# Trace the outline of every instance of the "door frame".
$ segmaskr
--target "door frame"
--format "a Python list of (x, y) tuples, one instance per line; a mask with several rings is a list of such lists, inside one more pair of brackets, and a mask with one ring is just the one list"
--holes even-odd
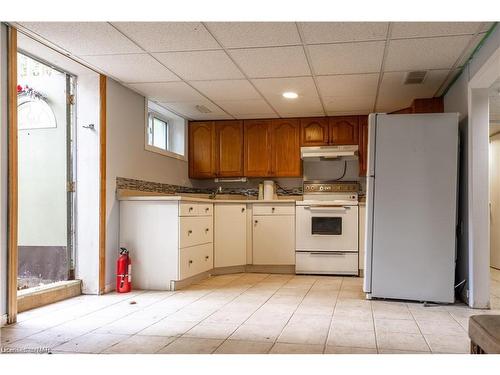
[(490, 87), (500, 76), (500, 47), (498, 47), (468, 82), (468, 146), (469, 150), (468, 165), (468, 182), (469, 238), (468, 242), (469, 252), (469, 306), (475, 308), (490, 308), (490, 275), (489, 268), (490, 264), (489, 211), (489, 105), (488, 92)]

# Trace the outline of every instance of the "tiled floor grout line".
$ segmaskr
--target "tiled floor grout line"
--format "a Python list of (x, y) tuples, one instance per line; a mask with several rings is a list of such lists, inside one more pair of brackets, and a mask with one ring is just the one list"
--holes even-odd
[[(99, 311), (120, 303), (138, 296), (142, 294), (147, 293), (147, 291), (143, 291), (140, 293), (138, 293), (131, 297), (123, 298), (118, 301), (97, 309), (76, 317), (72, 318), (50, 327), (41, 330), (33, 333), (20, 339), (14, 341), (8, 344), (15, 343), (22, 340), (27, 339), (35, 335), (60, 326), (67, 323), (80, 319), (86, 316), (90, 315)], [(56, 347), (61, 345), (83, 335), (93, 332), (93, 330), (80, 335), (76, 336), (70, 340), (64, 342), (56, 346)], [(12, 329), (16, 329), (14, 326)], [(167, 298), (171, 296), (165, 297)], [(99, 327), (95, 329), (99, 329)], [(107, 324), (107, 323), (102, 326)]]
[[(232, 299), (223, 305), (222, 305), (216, 310), (214, 312), (207, 316), (181, 335), (177, 336), (174, 340), (158, 350), (157, 352), (167, 347), (172, 344), (180, 338), (182, 338), (184, 334), (188, 332), (199, 325), (204, 321), (214, 314), (218, 312), (225, 306), (226, 306), (240, 296), (249, 289), (250, 289), (255, 285), (261, 282), (266, 279), (271, 275), (269, 274), (258, 282), (252, 285), (245, 289)], [(238, 280), (246, 275), (244, 272), (240, 277), (234, 280), (230, 281), (226, 284), (224, 284), (224, 286), (232, 283)], [(223, 342), (218, 346), (214, 349), (214, 353), (225, 341), (224, 339)], [(209, 293), (205, 295), (208, 295), (212, 293), (212, 292)], [(233, 330), (233, 332), (231, 334), (235, 332)]]
[(372, 318), (373, 326), (375, 341), (375, 345), (376, 353), (379, 354), (379, 347), (378, 343), (376, 325), (374, 313), (372, 300), (371, 299), (369, 300), (370, 304), (371, 316)]
[(427, 339), (423, 333), (418, 322), (410, 308), (409, 308), (407, 304), (407, 307), (418, 329), (426, 344), (428, 348), (430, 353), (432, 354), (433, 352), (431, 347)]
[[(172, 315), (189, 306), (205, 297), (226, 286), (242, 278), (246, 274), (243, 274), (238, 277), (234, 279), (229, 281), (226, 283), (211, 289), (210, 292), (204, 294), (200, 296), (200, 297), (185, 305), (165, 316), (161, 319), (145, 327), (139, 331), (133, 334), (129, 335), (131, 337), (136, 335), (141, 336), (139, 333), (150, 327), (155, 324), (156, 324)], [(171, 342), (160, 348), (157, 352), (161, 350), (174, 342), (179, 338), (183, 336), (181, 335), (177, 336), (170, 336), (175, 338)], [(114, 346), (119, 344), (121, 342), (118, 342), (106, 348), (101, 351), (102, 352)], [(201, 321), (195, 325), (189, 329), (189, 330), (195, 327), (201, 323)], [(181, 290), (176, 294), (179, 294), (183, 291)], [(220, 306), (222, 307), (227, 304)], [(232, 301), (231, 299), (228, 303)], [(214, 313), (218, 311), (217, 309)], [(213, 314), (212, 312), (209, 316)], [(207, 316), (205, 319), (209, 317)], [(193, 284), (196, 285), (198, 284)], [(240, 295), (237, 296), (236, 298)], [(151, 306), (154, 304), (150, 305)]]
[(325, 354), (326, 349), (328, 341), (330, 337), (330, 333), (332, 330), (332, 325), (334, 316), (338, 301), (342, 288), (344, 281), (344, 276), (343, 278), (342, 276), (341, 281), (338, 291), (335, 301), (334, 307), (332, 313), (332, 315), (330, 319), (330, 323), (328, 328), (328, 332), (325, 340), (323, 350), (323, 354)]
[(319, 280), (316, 278), (315, 280), (308, 289), (307, 291), (301, 299), (296, 308), (295, 308), (287, 321), (280, 332), (276, 337), (276, 338), (273, 342), (272, 346), (270, 348), (267, 352), (267, 353), (271, 353), (270, 352), (278, 342), (278, 341), (284, 330), (296, 312), (300, 305), (303, 301), (312, 288), (316, 283)]
[[(212, 289), (210, 292), (200, 295), (198, 298), (174, 311), (165, 316), (161, 319), (142, 329), (141, 331), (153, 325), (184, 308), (206, 296), (212, 293), (222, 287), (229, 284), (232, 281), (228, 281), (228, 282)], [(177, 291), (173, 291), (173, 293), (166, 297), (147, 306), (142, 309), (123, 316), (119, 319), (115, 320), (114, 322), (125, 318), (133, 314), (143, 310), (167, 299), (175, 295), (179, 295), (187, 290), (179, 290)], [(56, 346), (54, 349), (70, 341), (88, 334), (94, 333), (99, 329), (111, 323), (107, 323), (94, 329), (81, 335), (79, 335), (67, 341)], [(100, 353), (122, 342), (122, 340), (103, 349), (98, 353)], [(138, 331), (134, 334), (126, 335), (130, 337), (137, 335)], [(242, 277), (242, 275), (234, 280), (236, 280)], [(127, 298), (122, 300), (125, 301), (130, 298)], [(112, 306), (112, 304), (106, 307)], [(96, 312), (100, 310), (96, 310)]]

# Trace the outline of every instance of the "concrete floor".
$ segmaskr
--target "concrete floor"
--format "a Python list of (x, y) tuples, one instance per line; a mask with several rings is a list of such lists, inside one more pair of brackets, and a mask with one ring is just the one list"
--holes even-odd
[(468, 317), (473, 314), (490, 313), (500, 314), (500, 271), (492, 269), (492, 310), (472, 310), (462, 304), (426, 307), (416, 303), (368, 301), (362, 292), (362, 278), (255, 274), (237, 274), (212, 277), (186, 289), (174, 292), (138, 291), (127, 294), (112, 293), (102, 296), (81, 296), (20, 314), (18, 323), (1, 329), (1, 341), (3, 349), (60, 353), (466, 353), (470, 350), (467, 329)]

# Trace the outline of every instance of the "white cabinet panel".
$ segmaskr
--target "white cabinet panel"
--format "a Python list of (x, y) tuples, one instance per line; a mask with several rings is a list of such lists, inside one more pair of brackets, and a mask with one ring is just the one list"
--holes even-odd
[(179, 216), (197, 216), (198, 214), (198, 204), (195, 202), (180, 202), (179, 205)]
[(286, 204), (282, 203), (274, 204), (259, 204), (253, 204), (253, 214), (256, 215), (295, 215), (295, 204)]
[(200, 245), (181, 249), (180, 249), (179, 272), (179, 280), (181, 280), (209, 270), (213, 268), (213, 261), (212, 257), (213, 251), (213, 244), (210, 243)]
[(323, 252), (296, 252), (297, 264), (296, 273), (309, 273), (311, 269), (315, 270), (315, 273), (336, 274), (357, 275), (358, 271), (358, 253), (345, 253)]
[(193, 246), (205, 243), (213, 242), (213, 221), (211, 216), (198, 216), (196, 217), (180, 217), (180, 225), (179, 229), (180, 239), (180, 247), (182, 248), (186, 247)]
[(255, 215), (255, 205), (252, 225), (253, 227), (253, 265), (291, 265), (295, 264), (295, 217), (291, 215), (283, 215), (279, 216), (267, 215)]
[(214, 220), (215, 224), (214, 249), (215, 257), (214, 261), (215, 267), (225, 267), (242, 265), (246, 264), (247, 228), (247, 215), (246, 204), (218, 203), (215, 206), (215, 215)]

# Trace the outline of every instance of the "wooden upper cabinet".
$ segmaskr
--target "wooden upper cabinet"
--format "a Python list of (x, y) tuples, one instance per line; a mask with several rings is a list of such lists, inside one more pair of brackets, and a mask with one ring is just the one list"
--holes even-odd
[(298, 119), (280, 119), (272, 121), (272, 160), (271, 175), (277, 177), (301, 177), (300, 145), (300, 125)]
[(327, 145), (329, 142), (329, 131), (328, 118), (324, 117), (320, 118), (302, 118), (300, 121), (300, 142), (301, 146), (318, 146)]
[(215, 121), (216, 143), (216, 175), (222, 177), (240, 177), (244, 175), (243, 140), (243, 121)]
[(209, 121), (205, 122), (191, 122), (189, 125), (189, 178), (213, 178), (216, 174), (216, 164), (215, 159), (216, 155), (215, 150), (215, 125), (213, 121)]
[(359, 116), (359, 176), (366, 176), (368, 167), (367, 163), (368, 151), (368, 116)]
[(263, 177), (271, 175), (271, 132), (272, 120), (244, 120), (244, 175), (250, 177)]
[(329, 143), (333, 145), (357, 145), (359, 136), (358, 116), (338, 116), (334, 117), (329, 117)]

